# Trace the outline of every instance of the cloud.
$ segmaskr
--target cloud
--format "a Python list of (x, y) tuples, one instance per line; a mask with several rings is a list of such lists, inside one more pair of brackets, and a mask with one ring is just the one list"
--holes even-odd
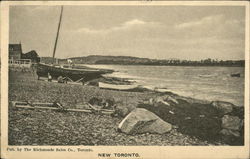
[[(177, 24), (166, 24), (155, 21), (147, 21), (140, 19), (131, 19), (115, 25), (101, 29), (97, 29), (86, 27), (81, 28), (73, 32), (74, 34), (70, 33), (68, 37), (73, 37), (70, 39), (78, 42), (79, 46), (75, 48), (82, 48), (70, 52), (80, 52), (77, 50), (84, 50), (84, 54), (99, 54), (122, 55), (129, 55), (131, 56), (136, 55), (142, 57), (161, 58), (159, 57), (169, 58), (174, 57), (184, 59), (190, 59), (190, 57), (198, 59), (206, 58), (210, 57), (224, 59), (240, 59), (244, 58), (244, 37), (240, 28), (244, 28), (245, 22), (239, 19), (233, 18), (229, 18), (224, 15), (218, 14), (220, 15), (213, 15), (207, 16), (194, 20)], [(90, 36), (86, 36), (87, 33)]]
[(215, 15), (211, 16), (203, 17), (202, 19), (194, 21), (183, 23), (176, 25), (176, 28), (180, 29), (184, 29), (193, 27), (197, 27), (209, 25), (209, 26), (219, 22), (222, 21), (223, 21), (223, 15)]
[(193, 38), (212, 37), (216, 37), (219, 39), (240, 39), (244, 38), (245, 30), (244, 25), (245, 27), (245, 23), (244, 20), (240, 19), (235, 19), (227, 18), (223, 15), (219, 14), (221, 15), (213, 15), (204, 17), (199, 20), (191, 21), (183, 23), (178, 24), (173, 27), (174, 33), (176, 33), (183, 36), (181, 37), (184, 38), (188, 38), (192, 37)]
[(96, 29), (84, 28), (84, 27), (77, 30), (76, 32), (80, 33), (97, 34), (105, 34), (110, 33), (116, 31), (126, 30), (138, 27), (146, 26), (144, 27), (160, 26), (160, 23), (154, 22), (148, 22), (141, 20), (137, 19), (133, 19), (129, 21), (127, 21), (125, 22), (120, 25), (104, 29)]
[(59, 7), (57, 6), (43, 6), (40, 5), (36, 6), (29, 6), (25, 7), (26, 11), (30, 12), (27, 14), (31, 14), (44, 13), (42, 14), (46, 13), (48, 14), (48, 13), (52, 11), (52, 10), (59, 9)]

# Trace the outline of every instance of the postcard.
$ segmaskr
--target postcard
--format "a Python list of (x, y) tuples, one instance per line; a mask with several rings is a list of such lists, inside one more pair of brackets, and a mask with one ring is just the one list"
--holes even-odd
[(8, 2), (1, 2), (1, 157), (6, 159), (19, 158), (72, 158), (87, 159), (92, 158), (105, 159), (202, 158), (249, 158), (249, 3), (242, 1), (238, 2), (230, 1), (217, 2), (203, 1), (58, 1), (18, 1)]

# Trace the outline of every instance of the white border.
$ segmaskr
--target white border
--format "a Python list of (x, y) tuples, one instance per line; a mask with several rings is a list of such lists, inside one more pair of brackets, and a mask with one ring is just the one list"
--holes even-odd
[[(135, 152), (140, 154), (142, 158), (193, 158), (244, 158), (249, 158), (249, 3), (242, 1), (238, 2), (234, 1), (222, 1), (218, 2), (210, 1), (167, 1), (169, 2), (163, 1), (121, 1), (117, 2), (109, 1), (95, 1), (91, 2), (89, 1), (85, 2), (81, 1), (48, 1), (50, 2), (42, 1), (15, 1), (9, 2), (5, 1), (1, 3), (1, 66), (1, 120), (1, 147), (2, 158), (51, 158), (90, 158), (98, 158), (96, 153), (131, 152), (129, 153)], [(8, 10), (10, 5), (116, 5), (146, 5), (150, 6), (164, 5), (193, 6), (193, 5), (200, 6), (246, 6), (246, 28), (245, 33), (246, 37), (245, 44), (245, 91), (245, 146), (61, 146), (65, 148), (74, 148), (79, 147), (92, 148), (95, 152), (75, 153), (75, 154), (67, 152), (47, 152), (27, 153), (9, 152), (6, 151), (7, 144), (8, 116), (8, 42), (9, 14)], [(32, 147), (62, 147), (60, 146), (29, 146)], [(28, 147), (26, 146), (7, 146), (10, 147)]]

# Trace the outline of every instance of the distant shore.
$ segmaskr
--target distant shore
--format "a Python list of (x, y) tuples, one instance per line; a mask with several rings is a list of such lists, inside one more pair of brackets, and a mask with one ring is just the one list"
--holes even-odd
[[(71, 57), (72, 62), (76, 64), (94, 64), (111, 65), (109, 64), (116, 65), (133, 65), (164, 66), (211, 66), (232, 67), (244, 67), (245, 65), (245, 60), (222, 60), (212, 59), (208, 58), (203, 60), (189, 60), (169, 59), (155, 59), (143, 58), (128, 56), (109, 56), (93, 55), (89, 55), (91, 56), (81, 57)], [(41, 57), (41, 62), (48, 63), (50, 63), (54, 60), (50, 57)], [(66, 64), (67, 63), (67, 59), (57, 59), (55, 60), (62, 64)]]
[[(120, 114), (116, 117), (101, 115), (68, 112), (62, 113), (49, 110), (30, 110), (20, 109), (16, 110), (9, 106), (9, 144), (12, 145), (220, 145), (229, 144), (219, 139), (221, 138), (210, 132), (206, 132), (212, 126), (216, 132), (220, 127), (208, 124), (219, 121), (217, 119), (203, 122), (200, 118), (200, 123), (196, 126), (191, 123), (184, 123), (187, 125), (181, 125), (182, 121), (176, 121), (175, 117), (173, 119), (167, 114), (168, 108), (164, 106), (152, 107), (147, 104), (149, 100), (163, 94), (150, 91), (138, 92), (134, 92), (110, 90), (101, 89), (96, 86), (83, 86), (48, 82), (37, 80), (35, 72), (30, 72), (10, 71), (9, 76), (9, 101), (21, 101), (50, 102), (59, 101), (67, 108), (76, 108), (76, 104), (87, 103), (92, 97), (108, 99), (114, 99), (117, 104)], [(157, 114), (161, 117), (165, 116), (164, 120), (173, 120), (171, 124), (181, 124), (176, 126), (168, 133), (163, 135), (155, 134), (141, 134), (133, 136), (117, 132), (117, 127), (122, 118), (136, 107), (143, 107)], [(194, 115), (203, 111), (208, 116), (212, 115), (213, 111), (207, 112), (210, 108), (208, 106), (210, 102), (197, 100), (190, 98), (180, 97), (169, 92), (168, 94), (174, 97), (178, 97), (179, 103), (176, 118), (185, 118), (178, 116), (178, 112), (183, 116), (183, 113), (189, 114), (190, 113)], [(199, 130), (199, 126), (204, 126), (206, 134), (199, 136), (204, 132)], [(233, 144), (241, 145), (242, 139), (236, 139)], [(179, 110), (185, 111), (180, 113)], [(201, 103), (199, 104), (191, 104), (193, 103)], [(191, 116), (196, 121), (196, 118)]]

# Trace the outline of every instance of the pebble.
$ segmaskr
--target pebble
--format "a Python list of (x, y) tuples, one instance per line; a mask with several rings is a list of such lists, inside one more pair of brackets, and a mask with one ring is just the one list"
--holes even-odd
[[(175, 128), (165, 135), (151, 134), (142, 134), (131, 136), (115, 131), (122, 119), (117, 117), (112, 117), (104, 115), (98, 115), (85, 113), (67, 112), (66, 113), (48, 110), (9, 109), (9, 110), (9, 132), (8, 141), (9, 145), (113, 145), (175, 145), (182, 146), (190, 144), (191, 145), (207, 145), (213, 143), (208, 143), (201, 140), (195, 140), (191, 137), (180, 133)], [(75, 108), (76, 103), (74, 101), (81, 103), (85, 102), (94, 97), (101, 96), (105, 98), (114, 98), (118, 101), (124, 101), (126, 98), (126, 104), (131, 106), (132, 111), (134, 105), (140, 100), (149, 99), (153, 95), (149, 93), (122, 92), (102, 90), (96, 87), (91, 87), (87, 86), (81, 87), (73, 85), (60, 85), (56, 83), (54, 84), (31, 79), (30, 76), (20, 74), (19, 77), (10, 73), (10, 77), (9, 96), (9, 100), (14, 101), (24, 101), (26, 100), (44, 102), (52, 102), (58, 99), (66, 108)]]

